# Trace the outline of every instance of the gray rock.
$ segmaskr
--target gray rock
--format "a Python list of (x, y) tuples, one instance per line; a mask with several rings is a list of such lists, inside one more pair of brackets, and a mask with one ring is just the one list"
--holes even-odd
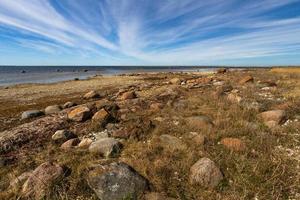
[(160, 143), (161, 144), (166, 147), (174, 150), (183, 150), (187, 148), (186, 144), (182, 141), (176, 137), (169, 135), (164, 134), (159, 137)]
[(190, 183), (193, 184), (198, 184), (203, 186), (212, 188), (217, 186), (223, 178), (223, 175), (220, 170), (213, 161), (212, 161), (208, 158), (202, 158), (193, 165), (190, 170)]
[(104, 200), (109, 200), (132, 199), (141, 199), (144, 193), (149, 189), (149, 185), (147, 180), (139, 174), (133, 169), (125, 163), (112, 163), (108, 165), (100, 165), (89, 171), (87, 179), (89, 185), (94, 192), (95, 192), (99, 199)]
[(122, 146), (120, 142), (117, 140), (113, 138), (103, 138), (94, 142), (89, 146), (89, 150), (90, 152), (99, 154), (105, 157), (113, 157), (119, 154), (121, 150)]
[(52, 136), (52, 140), (56, 143), (61, 144), (65, 142), (70, 139), (78, 137), (75, 134), (68, 130), (64, 130), (66, 129), (62, 130), (59, 130), (55, 132)]
[(61, 106), (57, 105), (52, 105), (45, 108), (45, 113), (48, 114), (54, 114), (60, 112), (62, 110)]
[(21, 116), (21, 119), (26, 119), (38, 117), (44, 115), (44, 112), (43, 112), (39, 110), (30, 110), (23, 112)]

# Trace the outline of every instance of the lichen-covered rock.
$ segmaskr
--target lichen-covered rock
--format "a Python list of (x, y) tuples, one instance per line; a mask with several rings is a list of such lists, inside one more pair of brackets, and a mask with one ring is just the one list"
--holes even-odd
[(65, 171), (63, 167), (57, 164), (56, 164), (48, 162), (42, 164), (34, 170), (23, 185), (21, 193), (24, 197), (32, 199), (36, 199), (38, 200), (50, 195), (50, 189), (55, 185), (62, 181), (65, 175)]
[(81, 122), (87, 120), (91, 115), (91, 110), (86, 106), (80, 106), (72, 110), (68, 113), (68, 117), (69, 119), (74, 121)]
[(89, 146), (89, 150), (90, 152), (99, 154), (105, 157), (113, 157), (119, 154), (121, 150), (122, 146), (120, 142), (117, 140), (113, 138), (103, 138), (94, 142)]
[(190, 183), (193, 184), (198, 184), (204, 187), (208, 187), (212, 188), (217, 186), (223, 178), (223, 175), (220, 170), (213, 161), (212, 161), (208, 158), (202, 158), (193, 165), (190, 170)]
[(94, 114), (92, 118), (93, 122), (95, 122), (100, 125), (103, 126), (105, 126), (108, 122), (111, 117), (110, 113), (103, 108), (104, 109), (102, 109)]
[(99, 199), (104, 200), (109, 200), (132, 199), (142, 199), (143, 194), (149, 189), (149, 185), (147, 180), (139, 174), (131, 167), (124, 163), (112, 163), (108, 165), (100, 165), (96, 166), (88, 172), (87, 180), (90, 187), (95, 192)]

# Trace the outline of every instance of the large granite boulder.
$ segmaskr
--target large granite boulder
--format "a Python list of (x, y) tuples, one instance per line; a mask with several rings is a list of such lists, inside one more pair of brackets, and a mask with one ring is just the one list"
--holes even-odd
[(133, 199), (142, 199), (143, 194), (149, 189), (148, 181), (132, 168), (124, 163), (112, 163), (108, 165), (99, 165), (92, 168), (88, 173), (87, 180), (90, 187), (95, 192), (99, 199), (104, 200), (110, 200)]

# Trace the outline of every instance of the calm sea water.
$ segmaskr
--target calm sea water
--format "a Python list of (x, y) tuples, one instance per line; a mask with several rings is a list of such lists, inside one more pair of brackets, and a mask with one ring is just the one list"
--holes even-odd
[(127, 67), (123, 66), (105, 67), (100, 67), (92, 66), (94, 67), (78, 66), (40, 66), (4, 66), (0, 66), (0, 86), (12, 85), (26, 83), (52, 83), (61, 81), (72, 80), (75, 78), (84, 79), (91, 77), (98, 74), (107, 75), (114, 75), (126, 73), (139, 72), (154, 72), (165, 71), (163, 72), (172, 71), (210, 71), (216, 68), (206, 68), (184, 67)]

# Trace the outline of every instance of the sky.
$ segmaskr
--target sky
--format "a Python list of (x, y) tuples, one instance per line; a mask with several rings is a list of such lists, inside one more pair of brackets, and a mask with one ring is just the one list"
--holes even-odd
[(0, 65), (141, 65), (213, 65), (256, 66), (275, 65), (300, 65), (300, 0), (0, 0)]

